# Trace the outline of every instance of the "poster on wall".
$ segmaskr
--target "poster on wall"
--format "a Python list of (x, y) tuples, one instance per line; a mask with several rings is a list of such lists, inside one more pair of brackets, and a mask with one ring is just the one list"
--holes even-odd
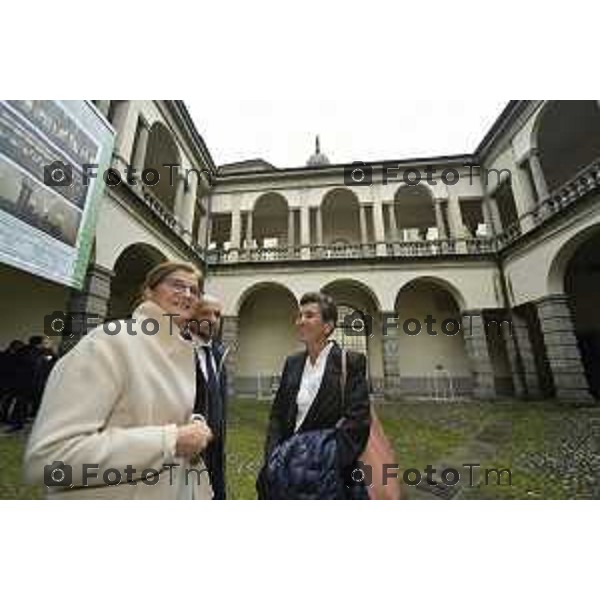
[(83, 285), (94, 237), (96, 215), (105, 184), (102, 175), (109, 166), (114, 142), (114, 130), (89, 101), (58, 101), (34, 100), (30, 101), (0, 101), (0, 262), (67, 286), (80, 289)]

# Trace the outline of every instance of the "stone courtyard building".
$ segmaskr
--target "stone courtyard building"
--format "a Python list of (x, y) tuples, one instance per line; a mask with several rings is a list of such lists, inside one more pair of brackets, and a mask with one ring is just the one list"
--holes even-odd
[[(86, 310), (110, 319), (128, 316), (145, 273), (164, 258), (194, 261), (206, 273), (205, 289), (224, 300), (223, 338), (233, 348), (228, 357), (234, 394), (270, 398), (285, 356), (298, 347), (293, 331), (298, 299), (306, 291), (323, 290), (332, 295), (340, 307), (340, 325), (334, 335), (344, 346), (366, 352), (372, 393), (389, 398), (545, 397), (568, 401), (591, 401), (600, 395), (600, 321), (594, 313), (600, 302), (600, 107), (597, 101), (510, 101), (472, 154), (392, 160), (383, 163), (331, 164), (319, 143), (303, 167), (279, 169), (260, 158), (217, 167), (181, 101), (96, 101), (96, 105), (117, 132), (112, 163), (121, 172), (126, 165), (153, 166), (162, 173), (158, 186), (120, 184), (106, 189), (99, 211), (94, 249), (85, 288), (77, 292), (1, 264), (2, 306), (5, 315), (0, 332), (1, 343), (29, 334), (52, 310)], [(183, 165), (172, 185), (168, 185), (169, 171), (163, 164)]]

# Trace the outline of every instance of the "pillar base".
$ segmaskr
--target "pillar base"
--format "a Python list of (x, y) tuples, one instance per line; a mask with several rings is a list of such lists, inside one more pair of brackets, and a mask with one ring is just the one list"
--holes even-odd
[(536, 302), (539, 320), (555, 390), (555, 398), (561, 402), (576, 403), (590, 403), (595, 402), (590, 392), (581, 357), (567, 296), (563, 294), (556, 294), (541, 299)]

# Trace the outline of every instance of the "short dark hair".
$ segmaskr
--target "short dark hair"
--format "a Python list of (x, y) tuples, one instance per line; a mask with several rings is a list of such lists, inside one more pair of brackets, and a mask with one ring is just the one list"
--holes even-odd
[(302, 306), (312, 303), (318, 304), (321, 317), (323, 322), (331, 324), (335, 330), (337, 324), (338, 316), (337, 306), (332, 297), (321, 292), (307, 292), (300, 298), (299, 305)]
[(44, 336), (36, 335), (35, 336), (31, 336), (28, 341), (29, 345), (32, 346), (37, 346), (41, 344), (44, 340)]

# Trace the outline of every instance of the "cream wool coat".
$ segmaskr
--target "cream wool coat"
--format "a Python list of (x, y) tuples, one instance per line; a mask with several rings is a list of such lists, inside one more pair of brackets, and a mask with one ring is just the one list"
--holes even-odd
[[(176, 427), (189, 422), (195, 399), (196, 378), (192, 344), (180, 337), (178, 328), (157, 304), (147, 301), (140, 305), (131, 318), (137, 320), (131, 326), (138, 335), (128, 335), (126, 323), (122, 320), (120, 332), (112, 336), (101, 326), (90, 332), (55, 365), (48, 380), (41, 406), (28, 441), (24, 462), (26, 480), (32, 483), (44, 485), (44, 467), (59, 460), (72, 467), (72, 487), (48, 487), (48, 498), (76, 499), (211, 499), (212, 491), (204, 462), (191, 466), (187, 460), (175, 456)], [(108, 469), (118, 469), (123, 481), (118, 485), (105, 485), (102, 474)], [(141, 480), (143, 470), (149, 467), (161, 472), (156, 485), (148, 485)], [(147, 319), (155, 319), (159, 325), (158, 333), (151, 335), (142, 331), (141, 322)], [(82, 485), (83, 467), (85, 463), (99, 466), (88, 469), (98, 477), (88, 479), (87, 488)], [(125, 468), (129, 465), (137, 471), (128, 477), (137, 484), (128, 484)], [(188, 472), (186, 485), (185, 470), (192, 468), (203, 473)], [(168, 463), (178, 463), (180, 467), (164, 468)], [(148, 321), (147, 332), (153, 331), (153, 323)]]

